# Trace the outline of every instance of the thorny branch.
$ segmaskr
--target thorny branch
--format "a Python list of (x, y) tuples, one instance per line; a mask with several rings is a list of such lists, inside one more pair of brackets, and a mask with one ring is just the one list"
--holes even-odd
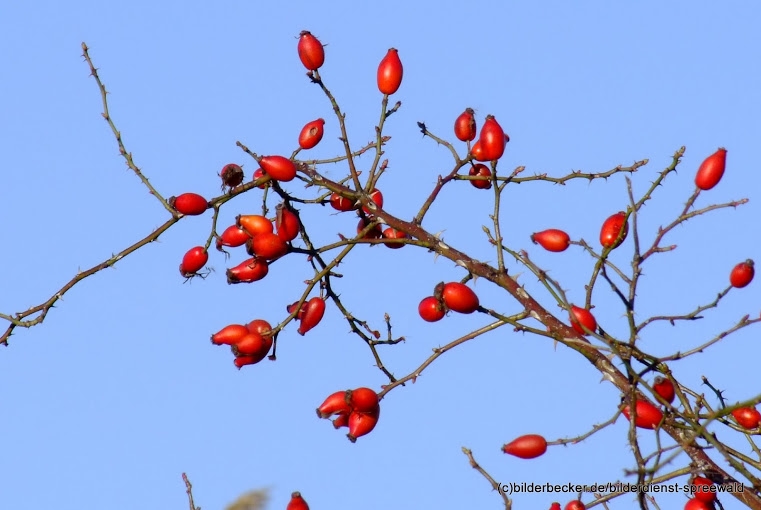
[[(422, 123), (418, 124), (423, 134), (450, 151), (455, 161), (450, 171), (440, 178), (411, 222), (389, 214), (368, 196), (388, 166), (388, 159), (381, 162), (384, 144), (391, 138), (382, 134), (386, 120), (402, 106), (400, 102), (388, 109), (388, 95), (383, 98), (375, 140), (352, 152), (343, 112), (316, 70), (309, 77), (320, 86), (333, 107), (339, 123), (345, 154), (331, 159), (296, 161), (300, 180), (323, 193), (317, 199), (295, 197), (267, 176), (241, 185), (208, 202), (213, 211), (211, 231), (206, 243), (207, 249), (217, 235), (216, 222), (221, 206), (264, 183), (282, 201), (325, 205), (329, 193), (337, 193), (368, 212), (357, 212), (366, 222), (366, 228), (355, 235), (324, 246), (314, 246), (302, 221), (299, 234), (304, 246), (291, 246), (291, 252), (307, 254), (315, 272), (298, 302), (302, 304), (316, 287), (335, 303), (354, 333), (367, 343), (378, 367), (390, 381), (378, 395), (382, 399), (393, 389), (415, 381), (438, 357), (459, 345), (510, 323), (516, 330), (550, 338), (581, 354), (610, 382), (621, 391), (625, 404), (649, 400), (642, 388), (653, 394), (653, 389), (641, 377), (649, 371), (661, 372), (674, 382), (680, 402), (674, 406), (654, 397), (667, 410), (656, 431), (657, 450), (645, 456), (640, 449), (638, 432), (632, 421), (628, 432), (637, 468), (629, 472), (640, 482), (665, 480), (699, 471), (725, 483), (736, 481), (705, 452), (715, 449), (730, 466), (752, 483), (744, 492), (732, 494), (750, 508), (761, 509), (761, 482), (745, 466), (761, 469), (760, 462), (720, 442), (707, 426), (715, 422), (748, 433), (728, 420), (729, 413), (740, 406), (761, 403), (761, 396), (737, 406), (726, 406), (720, 391), (711, 386), (720, 401), (721, 411), (714, 412), (704, 397), (674, 381), (667, 363), (706, 350), (732, 333), (761, 321), (746, 315), (735, 325), (690, 350), (657, 358), (642, 351), (636, 344), (642, 330), (651, 323), (665, 320), (671, 322), (701, 319), (701, 313), (717, 306), (730, 289), (722, 290), (715, 300), (684, 315), (650, 317), (637, 325), (634, 321), (635, 298), (644, 263), (654, 254), (673, 251), (676, 247), (659, 245), (667, 233), (688, 220), (715, 210), (746, 204), (747, 198), (692, 210), (700, 191), (695, 189), (680, 215), (665, 227), (659, 229), (651, 246), (641, 253), (638, 212), (680, 162), (685, 149), (681, 147), (643, 196), (636, 200), (628, 177), (629, 202), (626, 219), (631, 220), (635, 247), (631, 275), (609, 261), (610, 248), (598, 253), (582, 240), (577, 242), (595, 261), (588, 287), (586, 303), (589, 307), (598, 274), (602, 276), (625, 307), (631, 335), (625, 342), (612, 337), (601, 328), (586, 335), (597, 343), (574, 331), (524, 290), (504, 268), (503, 253), (507, 253), (537, 276), (558, 306), (566, 312), (570, 307), (560, 283), (531, 261), (526, 252), (518, 252), (503, 245), (498, 221), (501, 195), (506, 186), (530, 182), (547, 182), (561, 185), (572, 179), (607, 179), (618, 174), (632, 174), (649, 162), (645, 159), (601, 173), (572, 172), (555, 178), (544, 173), (520, 178), (524, 166), (503, 177), (497, 173), (498, 162), (492, 162), (492, 185), (495, 193), (494, 234), (484, 228), (499, 257), (496, 268), (448, 245), (421, 225), (445, 184), (475, 178), (459, 172), (474, 161), (470, 152), (462, 159), (454, 146), (434, 134)], [(467, 271), (466, 279), (480, 277), (507, 291), (521, 307), (521, 313), (511, 316), (480, 306), (479, 311), (498, 320), (436, 349), (419, 367), (404, 377), (395, 378), (382, 361), (377, 346), (399, 344), (405, 337), (392, 337), (390, 316), (384, 316), (388, 338), (380, 340), (380, 332), (350, 313), (341, 300), (332, 280), (341, 276), (334, 270), (357, 244), (377, 244), (390, 242), (416, 246), (450, 260)], [(107, 92), (91, 60), (88, 47), (82, 43), (84, 57), (99, 88), (104, 115), (127, 165), (172, 216), (169, 220), (138, 241), (99, 264), (78, 273), (45, 302), (15, 314), (0, 314), (10, 324), (0, 339), (5, 346), (16, 327), (29, 328), (43, 322), (58, 300), (78, 283), (154, 241), (183, 217), (162, 197), (136, 165), (109, 113)], [(346, 162), (350, 176), (340, 181), (330, 180), (316, 170), (321, 165)], [(406, 234), (408, 238), (395, 240), (367, 238), (373, 228), (382, 223)], [(682, 452), (687, 453), (693, 465), (656, 477), (656, 472)], [(363, 186), (354, 159), (374, 148), (375, 155)], [(578, 437), (554, 441), (554, 445), (578, 443), (618, 419), (621, 407), (614, 417)], [(462, 448), (473, 468), (479, 471), (497, 490), (498, 483), (477, 464), (470, 450)], [(294, 311), (271, 331), (275, 338), (296, 315)], [(194, 506), (190, 482), (183, 473), (191, 510), (200, 510)], [(546, 330), (529, 327), (521, 321), (530, 317), (540, 322)], [(603, 504), (619, 494), (600, 495), (593, 504)], [(641, 495), (638, 502), (643, 509), (653, 500)], [(240, 142), (236, 145), (257, 160), (257, 155)], [(662, 433), (674, 440), (673, 445), (662, 445)], [(508, 510), (512, 504), (505, 494), (500, 493)], [(617, 357), (623, 364), (623, 372), (613, 364)], [(263, 214), (268, 213), (266, 193), (263, 199)], [(635, 371), (634, 362), (644, 365), (644, 371)], [(341, 250), (327, 261), (326, 253)], [(613, 280), (617, 276), (628, 289)], [(664, 453), (672, 451), (670, 457), (662, 459)], [(751, 441), (755, 453), (761, 453)]]

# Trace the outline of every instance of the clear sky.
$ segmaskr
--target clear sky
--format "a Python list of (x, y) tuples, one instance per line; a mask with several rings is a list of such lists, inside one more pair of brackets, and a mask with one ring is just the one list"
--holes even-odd
[[(633, 176), (638, 197), (684, 144), (683, 163), (642, 211), (639, 227), (644, 244), (681, 212), (700, 162), (722, 145), (728, 149), (727, 174), (718, 186), (698, 199), (698, 207), (748, 197), (748, 205), (696, 218), (666, 237), (678, 250), (651, 259), (639, 292), (638, 317), (689, 312), (727, 287), (729, 269), (746, 258), (761, 259), (757, 233), (761, 192), (758, 163), (761, 116), (758, 25), (761, 8), (749, 2), (529, 2), (250, 2), (78, 2), (6, 2), (0, 9), (0, 176), (0, 211), (6, 244), (0, 255), (0, 313), (16, 313), (47, 299), (75, 274), (137, 241), (167, 219), (167, 213), (127, 168), (103, 119), (100, 96), (79, 48), (85, 40), (110, 94), (111, 112), (134, 159), (164, 197), (191, 191), (210, 197), (219, 194), (218, 171), (229, 162), (243, 163), (247, 178), (257, 166), (234, 144), (238, 139), (260, 154), (291, 154), (304, 122), (326, 118), (326, 139), (310, 153), (319, 158), (340, 154), (336, 120), (326, 99), (307, 79), (296, 52), (296, 36), (306, 28), (327, 44), (322, 76), (346, 113), (350, 136), (356, 147), (372, 139), (380, 108), (375, 69), (389, 47), (398, 47), (406, 74), (396, 98), (404, 105), (387, 123), (389, 171), (381, 183), (387, 211), (409, 219), (440, 175), (452, 167), (448, 152), (420, 134), (415, 122), (452, 141), (452, 121), (466, 106), (497, 117), (512, 138), (500, 169), (526, 165), (526, 173), (598, 172), (649, 157), (650, 163)], [(184, 219), (153, 244), (73, 288), (40, 326), (16, 333), (0, 355), (0, 417), (4, 439), (0, 448), (0, 508), (17, 510), (106, 508), (110, 510), (186, 508), (181, 472), (189, 473), (200, 507), (219, 510), (247, 489), (271, 487), (271, 509), (284, 509), (292, 490), (301, 490), (312, 508), (500, 508), (501, 502), (460, 451), (466, 445), (499, 482), (585, 483), (616, 481), (632, 464), (624, 420), (573, 447), (553, 447), (540, 459), (526, 461), (502, 454), (499, 447), (521, 434), (538, 433), (553, 439), (581, 434), (613, 416), (621, 394), (573, 350), (502, 328), (442, 356), (415, 384), (393, 390), (384, 400), (380, 425), (354, 445), (313, 412), (326, 395), (338, 390), (386, 383), (363, 342), (351, 335), (333, 304), (318, 327), (301, 338), (292, 323), (280, 337), (277, 360), (236, 371), (229, 350), (209, 344), (209, 335), (226, 325), (263, 317), (275, 324), (286, 317), (285, 306), (298, 298), (311, 269), (298, 257), (273, 267), (267, 279), (251, 285), (227, 286), (222, 255), (211, 252), (212, 277), (185, 284), (176, 269), (185, 250), (206, 241), (212, 214)], [(415, 369), (436, 347), (491, 321), (478, 314), (424, 324), (416, 306), (438, 281), (459, 280), (464, 271), (422, 249), (362, 246), (342, 266), (338, 289), (353, 313), (381, 329), (386, 311), (407, 342), (380, 350), (387, 367), (400, 377)], [(627, 205), (625, 181), (618, 175), (607, 182), (533, 183), (507, 187), (501, 214), (506, 245), (525, 250), (562, 283), (572, 301), (582, 301), (593, 260), (577, 246), (557, 255), (531, 245), (529, 234), (554, 226), (596, 245), (600, 222)], [(670, 365), (678, 380), (698, 391), (704, 374), (733, 402), (758, 395), (758, 328), (747, 328), (704, 353)], [(458, 182), (445, 190), (423, 226), (481, 260), (497, 260), (480, 228), (490, 222), (491, 194)], [(761, 281), (731, 294), (697, 323), (652, 327), (642, 334), (641, 347), (662, 355), (697, 345), (760, 309)], [(306, 227), (323, 243), (355, 229), (355, 217), (303, 206)], [(626, 334), (622, 305), (602, 286), (594, 296), (598, 321), (612, 334)], [(509, 314), (519, 310), (511, 298), (480, 279), (475, 286), (483, 305)], [(259, 212), (261, 192), (255, 190), (225, 205), (220, 221), (229, 225), (237, 214)], [(508, 260), (508, 269), (552, 311), (560, 311), (529, 272)], [(516, 494), (514, 509), (541, 509), (572, 494)], [(633, 250), (632, 236), (612, 257), (624, 267)], [(658, 497), (662, 508), (682, 508), (684, 496)], [(633, 497), (612, 502), (611, 509), (632, 508)], [(336, 164), (327, 174), (340, 179), (346, 167)], [(733, 499), (723, 498), (725, 509), (740, 508)], [(729, 441), (747, 450), (742, 436)], [(721, 427), (720, 439), (735, 434)], [(238, 250), (228, 264), (244, 258)]]

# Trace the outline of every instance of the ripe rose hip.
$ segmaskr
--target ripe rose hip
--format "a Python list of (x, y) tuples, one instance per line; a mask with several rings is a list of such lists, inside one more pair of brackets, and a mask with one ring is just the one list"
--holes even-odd
[(348, 422), (349, 414), (348, 412), (344, 412), (338, 414), (336, 418), (332, 421), (334, 428), (348, 427)]
[(483, 145), (479, 138), (471, 147), (471, 153), (476, 161), (484, 162), (489, 161), (485, 155), (484, 148), (483, 150)]
[(575, 331), (582, 335), (587, 335), (588, 333), (583, 329), (582, 325), (592, 332), (596, 332), (597, 326), (596, 320), (589, 310), (572, 305), (571, 308), (570, 320), (572, 326)]
[(364, 387), (361, 387), (354, 390), (349, 390), (346, 395), (346, 399), (354, 412), (371, 413), (376, 409), (379, 404), (378, 394), (372, 389)]
[(347, 390), (336, 392), (327, 397), (323, 403), (318, 407), (316, 411), (319, 418), (328, 418), (336, 414), (344, 413), (348, 415), (351, 411), (347, 399)]
[(243, 170), (239, 165), (230, 163), (224, 166), (219, 174), (222, 180), (222, 187), (234, 188), (242, 183), (244, 179), (244, 174)]
[(224, 231), (217, 240), (216, 245), (218, 250), (221, 250), (222, 246), (233, 247), (238, 247), (244, 245), (251, 237), (245, 230), (235, 225), (231, 225)]
[(449, 309), (459, 313), (468, 314), (475, 312), (478, 308), (479, 304), (479, 298), (472, 289), (461, 283), (457, 282), (451, 282), (444, 285), (441, 294), (444, 305)]
[(391, 95), (397, 92), (401, 84), (403, 75), (403, 66), (398, 54), (398, 50), (394, 48), (390, 48), (385, 56), (380, 63), (377, 72), (377, 84), (380, 92), (386, 95)]
[(324, 300), (319, 296), (311, 299), (304, 304), (304, 313), (301, 319), (301, 323), (297, 331), (302, 336), (319, 324), (323, 317), (326, 309), (326, 305)]
[(549, 510), (561, 510), (561, 506), (559, 502), (552, 502)]
[(376, 426), (379, 418), (380, 408), (378, 405), (371, 413), (352, 412), (349, 416), (348, 422), (349, 432), (347, 436), (352, 443), (356, 442), (357, 438), (361, 437), (370, 433)]
[[(403, 232), (395, 229), (391, 227), (387, 227), (383, 232), (382, 236), (386, 239), (408, 239), (409, 237)], [(394, 249), (402, 248), (406, 245), (403, 243), (398, 243), (388, 242), (383, 244), (389, 248)]]
[(276, 209), (277, 211), (276, 221), (275, 221), (278, 237), (285, 242), (293, 241), (299, 234), (300, 230), (300, 224), (297, 215), (290, 209), (282, 204), (279, 204)]
[(288, 504), (286, 510), (309, 510), (309, 507), (307, 503), (303, 498), (299, 492), (292, 492), (291, 499)]
[(695, 177), (695, 183), (698, 188), (702, 190), (710, 190), (718, 184), (722, 177), (725, 171), (727, 150), (723, 148), (719, 148), (716, 152), (703, 161), (698, 170)]
[(538, 244), (547, 250), (553, 252), (561, 252), (566, 250), (570, 244), (570, 236), (565, 232), (558, 229), (548, 229), (543, 231), (532, 234), (531, 239), (534, 244)]
[[(255, 171), (253, 175), (253, 179), (254, 181), (261, 178), (266, 176), (266, 175), (261, 167)], [(265, 183), (258, 185), (259, 190), (260, 189), (265, 189), (268, 185), (269, 187), (269, 181), (265, 182)]]
[(273, 342), (271, 338), (262, 336), (258, 333), (249, 333), (232, 346), (236, 356), (250, 356), (255, 359), (252, 364), (258, 363), (266, 357), (270, 350)]
[[(492, 176), (490, 169), (484, 164), (479, 163), (472, 166), (469, 171), (469, 176), (490, 177)], [(479, 189), (490, 189), (492, 185), (490, 178), (485, 180), (470, 180), (471, 185)]]
[(464, 112), (459, 115), (455, 121), (454, 130), (456, 137), (461, 141), (474, 141), (477, 132), (477, 128), (475, 118), (475, 111), (471, 108), (466, 108)]
[(261, 234), (270, 233), (274, 231), (272, 222), (262, 215), (238, 215), (236, 218), (236, 226), (243, 228), (251, 237)]
[(193, 193), (184, 193), (176, 197), (171, 197), (168, 201), (169, 205), (182, 214), (187, 216), (200, 215), (204, 213), (208, 208), (208, 203), (206, 199), (200, 195)]
[(317, 38), (308, 31), (305, 30), (300, 33), (297, 49), (300, 60), (307, 70), (314, 71), (320, 68), (324, 63), (325, 58), (324, 47)]
[(536, 458), (544, 454), (547, 450), (547, 442), (543, 436), (535, 434), (529, 434), (517, 438), (511, 442), (503, 446), (502, 452), (524, 459), (531, 459)]
[(661, 376), (657, 376), (654, 381), (653, 388), (654, 391), (669, 404), (673, 402), (675, 398), (675, 389), (673, 383), (668, 379)]
[(269, 260), (274, 260), (283, 256), (288, 252), (288, 246), (284, 240), (276, 234), (272, 233), (260, 233), (249, 240), (246, 245), (249, 253), (258, 257)]
[(271, 335), (264, 334), (271, 331), (272, 327), (269, 322), (261, 319), (255, 319), (246, 325), (247, 330), (252, 333), (257, 333), (261, 335), (267, 339), (271, 339)]
[(228, 284), (251, 283), (263, 279), (268, 273), (268, 265), (266, 260), (256, 257), (244, 261), (237, 266), (227, 269), (226, 274)]
[(299, 135), (298, 142), (301, 149), (307, 150), (315, 147), (321, 140), (324, 134), (324, 126), (325, 122), (324, 119), (320, 118), (306, 124), (302, 129)]
[[(378, 239), (382, 237), (382, 231), (380, 225), (377, 224), (369, 230), (362, 238), (365, 239)], [(357, 228), (357, 234), (361, 233), (368, 225), (364, 219), (360, 218)]]
[(272, 155), (270, 156), (264, 156), (260, 159), (259, 164), (266, 174), (277, 181), (288, 182), (294, 179), (296, 175), (296, 167), (294, 162), (287, 158), (277, 155)]
[(428, 322), (436, 322), (442, 319), (446, 315), (446, 310), (440, 301), (434, 296), (424, 297), (421, 301), (418, 308), (418, 312), (422, 319)]
[(688, 500), (684, 507), (684, 510), (715, 510), (713, 503), (708, 503), (695, 498)]
[(758, 428), (761, 423), (761, 413), (754, 407), (745, 407), (733, 410), (731, 413), (739, 425), (747, 429), (753, 429)]
[(564, 508), (564, 510), (586, 510), (586, 508), (584, 504), (579, 500), (573, 500), (566, 504)]
[(626, 220), (626, 213), (621, 211), (606, 219), (601, 228), (600, 235), (600, 242), (603, 248), (607, 248), (614, 249), (620, 245), (626, 238), (628, 234), (628, 223)]
[(716, 489), (710, 490), (715, 485), (711, 480), (700, 476), (695, 476), (692, 481), (690, 489), (691, 493), (693, 493), (695, 498), (706, 503), (711, 503), (717, 499)]
[(287, 306), (287, 311), (290, 315), (298, 310), (294, 320), (300, 320), (303, 318), (305, 310), (305, 306), (299, 307), (299, 302), (297, 301)]
[(188, 278), (196, 274), (208, 261), (208, 253), (203, 246), (197, 246), (192, 248), (185, 254), (179, 267), (180, 272), (183, 277)]
[(241, 356), (236, 356), (234, 359), (234, 365), (240, 370), (243, 366), (252, 365), (257, 363), (262, 360), (255, 356), (249, 356), (243, 355)]
[[(636, 407), (637, 416), (635, 420), (635, 425), (640, 428), (649, 429), (653, 429), (661, 422), (663, 415), (661, 411), (650, 403), (643, 400), (637, 400)], [(631, 420), (630, 409), (628, 405), (621, 410), (627, 420)]]
[[(371, 200), (376, 204), (378, 208), (382, 208), (384, 203), (383, 195), (379, 190), (375, 189), (369, 194)], [(367, 207), (363, 205), (362, 210), (367, 214), (371, 215), (374, 213)]]
[(487, 115), (486, 119), (480, 133), (479, 139), (483, 152), (483, 157), (488, 161), (499, 160), (505, 152), (506, 138), (503, 129), (492, 115)]
[(750, 284), (754, 276), (755, 271), (754, 266), (754, 262), (751, 258), (744, 262), (737, 264), (732, 270), (730, 274), (730, 284), (736, 288), (743, 288)]
[(227, 326), (226, 326), (216, 333), (211, 336), (211, 342), (216, 345), (232, 345), (248, 334), (249, 332), (246, 326), (237, 324), (232, 324)]
[(342, 212), (350, 211), (356, 208), (355, 204), (351, 200), (340, 195), (335, 192), (331, 194), (330, 201), (331, 206), (335, 209)]

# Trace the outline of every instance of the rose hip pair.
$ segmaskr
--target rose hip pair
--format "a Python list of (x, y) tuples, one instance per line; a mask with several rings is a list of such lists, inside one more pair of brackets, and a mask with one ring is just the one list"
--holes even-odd
[(351, 442), (356, 442), (356, 438), (369, 434), (376, 426), (379, 418), (380, 410), (378, 395), (371, 388), (361, 387), (353, 390), (339, 391), (332, 394), (318, 407), (316, 411), (319, 418), (325, 419), (336, 416), (333, 422), (334, 428), (349, 427), (349, 432), (347, 436)]
[(239, 369), (244, 366), (258, 363), (266, 357), (273, 344), (273, 337), (269, 334), (272, 329), (271, 325), (266, 320), (256, 319), (246, 325), (230, 324), (211, 336), (211, 342), (216, 345), (230, 345), (232, 351), (235, 356), (234, 364)]
[(451, 282), (447, 283), (441, 282), (434, 288), (434, 295), (424, 298), (420, 303), (418, 308), (419, 314), (426, 322), (435, 322), (440, 320), (446, 315), (447, 311), (451, 310), (459, 313), (468, 314), (475, 312), (478, 308), (480, 304), (479, 299), (473, 290), (461, 283), (457, 282)]

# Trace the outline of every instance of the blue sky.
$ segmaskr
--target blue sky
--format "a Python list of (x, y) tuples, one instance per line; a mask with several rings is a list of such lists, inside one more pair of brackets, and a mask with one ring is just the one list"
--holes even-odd
[[(396, 98), (404, 105), (387, 123), (389, 171), (381, 182), (387, 211), (410, 219), (452, 159), (447, 151), (421, 136), (415, 122), (424, 121), (432, 132), (453, 141), (452, 122), (466, 106), (497, 117), (512, 138), (500, 167), (562, 176), (572, 170), (601, 171), (649, 157), (651, 163), (634, 175), (634, 193), (642, 194), (680, 146), (687, 146), (682, 164), (641, 212), (642, 242), (652, 242), (657, 227), (672, 222), (693, 190), (694, 171), (719, 145), (728, 148), (728, 170), (721, 184), (698, 199), (698, 206), (750, 197), (748, 205), (696, 218), (666, 237), (679, 249), (648, 261), (638, 299), (638, 316), (687, 313), (726, 287), (730, 268), (749, 257), (761, 260), (755, 226), (760, 216), (757, 149), (761, 131), (758, 7), (750, 3), (680, 2), (439, 2), (435, 5), (391, 0), (367, 6), (348, 2), (138, 2), (28, 2), (0, 7), (3, 78), (0, 82), (0, 216), (6, 226), (0, 313), (16, 313), (45, 300), (74, 275), (140, 239), (167, 219), (166, 212), (125, 166), (101, 113), (100, 97), (80, 52), (85, 41), (108, 89), (111, 113), (137, 163), (165, 197), (188, 191), (215, 196), (219, 188), (217, 173), (227, 162), (243, 163), (247, 178), (257, 166), (234, 145), (237, 139), (261, 154), (291, 154), (303, 123), (323, 116), (326, 138), (310, 154), (326, 158), (340, 153), (336, 120), (324, 95), (307, 80), (296, 53), (296, 36), (306, 28), (327, 44), (323, 78), (340, 103), (355, 147), (372, 139), (382, 98), (375, 85), (376, 66), (389, 47), (397, 47), (406, 73)], [(181, 220), (157, 242), (73, 288), (39, 327), (17, 332), (0, 355), (0, 407), (4, 436), (0, 457), (0, 507), (17, 510), (105, 508), (159, 510), (187, 505), (180, 474), (187, 471), (202, 509), (221, 508), (247, 489), (271, 487), (271, 509), (285, 508), (291, 491), (300, 490), (312, 508), (500, 508), (500, 501), (459, 450), (466, 445), (499, 482), (584, 483), (616, 481), (632, 463), (623, 419), (578, 446), (551, 448), (545, 456), (528, 462), (501, 454), (501, 445), (524, 433), (540, 433), (551, 439), (578, 435), (613, 416), (620, 394), (574, 351), (502, 328), (442, 356), (414, 385), (396, 389), (385, 398), (379, 427), (353, 445), (313, 411), (334, 390), (386, 383), (365, 345), (351, 334), (332, 304), (322, 324), (302, 338), (291, 324), (281, 336), (277, 360), (235, 371), (229, 351), (209, 345), (208, 336), (227, 324), (265, 318), (276, 324), (302, 291), (311, 269), (297, 257), (273, 267), (269, 277), (252, 285), (227, 286), (222, 255), (211, 254), (212, 278), (185, 284), (176, 269), (184, 252), (207, 239), (212, 214)], [(415, 369), (434, 348), (489, 322), (483, 316), (451, 316), (435, 325), (422, 322), (415, 308), (439, 281), (459, 280), (464, 274), (450, 262), (409, 246), (401, 250), (362, 246), (341, 267), (339, 291), (353, 313), (381, 329), (386, 311), (406, 343), (382, 349), (383, 362), (399, 377)], [(605, 182), (531, 183), (507, 187), (501, 217), (507, 246), (525, 250), (564, 285), (571, 301), (581, 301), (593, 263), (577, 245), (562, 254), (547, 253), (529, 243), (530, 233), (556, 227), (596, 245), (600, 222), (627, 205), (625, 181), (620, 175)], [(757, 396), (758, 328), (747, 328), (704, 353), (670, 365), (680, 382), (701, 392), (701, 374), (724, 389), (730, 402)], [(492, 209), (491, 194), (458, 182), (444, 191), (423, 226), (481, 260), (497, 260), (481, 231)], [(661, 355), (695, 346), (760, 309), (761, 287), (755, 283), (731, 294), (701, 322), (645, 329), (640, 346)], [(307, 227), (323, 244), (355, 229), (355, 217), (302, 207)], [(609, 333), (626, 334), (623, 308), (602, 286), (595, 294), (596, 317)], [(481, 280), (475, 286), (483, 305), (511, 314), (518, 310), (511, 298)], [(220, 222), (260, 210), (260, 192), (255, 190), (225, 205)], [(545, 508), (572, 495), (520, 494), (513, 508)], [(558, 310), (531, 274), (508, 260), (508, 268), (551, 310)], [(631, 238), (611, 257), (625, 267), (634, 247)], [(721, 429), (719, 436), (747, 451), (745, 440)], [(684, 504), (682, 495), (658, 498), (662, 508)], [(620, 497), (609, 508), (630, 509), (634, 501)], [(344, 166), (327, 167), (327, 176), (341, 178)], [(724, 497), (725, 509), (740, 507)]]

